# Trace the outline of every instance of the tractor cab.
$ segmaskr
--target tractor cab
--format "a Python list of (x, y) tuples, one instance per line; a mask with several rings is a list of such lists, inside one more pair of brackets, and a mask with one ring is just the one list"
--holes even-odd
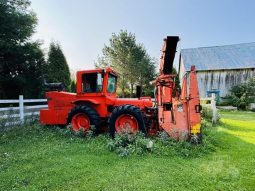
[(99, 69), (82, 71), (78, 71), (77, 74), (77, 82), (76, 89), (77, 95), (81, 95), (96, 96), (101, 95), (116, 96), (117, 82), (117, 75), (111, 68), (107, 68), (105, 69)]

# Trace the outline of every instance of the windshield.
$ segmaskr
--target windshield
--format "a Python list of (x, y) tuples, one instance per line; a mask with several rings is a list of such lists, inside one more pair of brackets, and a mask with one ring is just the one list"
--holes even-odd
[(87, 93), (95, 93), (102, 92), (103, 78), (102, 73), (86, 73), (88, 74), (83, 74), (82, 79), (82, 92)]
[(107, 92), (110, 93), (115, 93), (116, 91), (116, 76), (115, 76), (111, 74), (109, 74), (108, 79)]

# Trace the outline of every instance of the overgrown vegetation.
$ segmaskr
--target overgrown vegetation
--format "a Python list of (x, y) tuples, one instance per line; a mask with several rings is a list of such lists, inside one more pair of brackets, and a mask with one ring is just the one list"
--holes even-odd
[(39, 122), (38, 115), (37, 115), (32, 112), (31, 112), (32, 114), (28, 116), (25, 116), (24, 119), (23, 123), (18, 119), (15, 117), (9, 117), (9, 116), (17, 114), (17, 110), (10, 110), (2, 112), (1, 111), (0, 124), (0, 133), (8, 130), (11, 129), (16, 126), (23, 126), (24, 124), (27, 125), (31, 125), (38, 124)]
[(109, 140), (107, 145), (110, 151), (113, 151), (117, 153), (120, 157), (124, 157), (128, 156), (132, 154), (142, 155), (146, 153), (151, 153), (152, 151), (154, 142), (151, 139), (147, 138), (141, 133), (136, 134), (136, 135), (127, 132), (116, 136), (114, 139), (111, 139)]
[[(177, 144), (171, 140), (164, 134), (160, 134), (159, 137), (152, 138), (153, 145), (148, 151), (147, 147), (142, 154), (135, 152), (127, 157), (120, 157), (115, 153), (109, 150), (109, 142), (112, 140), (106, 135), (100, 135), (95, 137), (74, 135), (68, 128), (62, 129), (58, 127), (41, 127), (37, 124), (26, 126), (17, 126), (0, 133), (0, 190), (158, 190), (253, 190), (255, 186), (254, 180), (255, 136), (255, 114), (251, 112), (239, 112), (221, 112), (221, 123), (216, 127), (211, 127), (210, 122), (204, 122), (204, 143), (201, 145), (190, 145), (184, 142)], [(141, 144), (144, 146), (149, 142), (145, 142)], [(148, 138), (140, 137), (143, 140)]]
[[(213, 116), (213, 111), (211, 107), (206, 107), (206, 106), (202, 108), (202, 111), (201, 116), (205, 123), (206, 122), (210, 122), (208, 121), (212, 122)], [(218, 123), (220, 119), (220, 115), (217, 109), (216, 111), (216, 120), (213, 125), (217, 125), (217, 123)]]
[(239, 109), (244, 110), (246, 110), (248, 105), (251, 103), (255, 103), (255, 77), (252, 77), (247, 83), (243, 83), (232, 87), (230, 91), (231, 93), (231, 95), (229, 96), (231, 104)]
[(177, 156), (186, 157), (197, 157), (202, 155), (207, 154), (215, 150), (219, 145), (215, 138), (214, 129), (213, 130), (211, 122), (204, 120), (202, 125), (203, 133), (203, 141), (200, 145), (197, 140), (194, 136), (191, 141), (176, 140), (170, 137), (165, 131), (159, 132), (158, 136), (154, 137), (146, 137), (141, 132), (136, 135), (128, 132), (124, 132), (108, 142), (108, 148), (112, 151), (116, 152), (120, 157), (125, 157), (131, 155), (138, 155), (151, 154), (161, 156), (163, 155), (171, 157)]

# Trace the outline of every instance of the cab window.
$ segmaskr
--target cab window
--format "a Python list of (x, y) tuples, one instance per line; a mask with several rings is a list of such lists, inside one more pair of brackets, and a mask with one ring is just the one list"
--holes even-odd
[(116, 76), (115, 76), (111, 74), (109, 74), (108, 79), (107, 92), (110, 93), (115, 93), (116, 91), (116, 83), (117, 79), (116, 81)]
[(102, 92), (103, 82), (103, 77), (102, 73), (86, 73), (88, 74), (83, 74), (82, 79), (82, 92), (85, 93), (95, 93)]

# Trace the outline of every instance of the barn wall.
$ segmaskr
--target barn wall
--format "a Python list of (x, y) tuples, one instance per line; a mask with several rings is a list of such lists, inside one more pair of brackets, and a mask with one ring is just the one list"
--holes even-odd
[(215, 89), (220, 90), (220, 97), (224, 97), (229, 94), (229, 92), (232, 86), (248, 81), (251, 77), (255, 76), (255, 68), (251, 69), (225, 70), (203, 71), (197, 71), (197, 76), (199, 85), (200, 95), (202, 97), (206, 97), (206, 91), (209, 90)]

